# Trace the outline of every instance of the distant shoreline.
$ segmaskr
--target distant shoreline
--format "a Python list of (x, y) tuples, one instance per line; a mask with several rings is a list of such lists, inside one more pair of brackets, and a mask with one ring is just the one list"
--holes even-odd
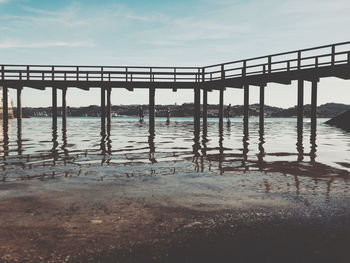
[[(168, 109), (170, 111), (171, 117), (193, 117), (194, 108), (194, 104), (185, 104), (179, 105), (156, 105), (156, 111), (155, 113), (156, 117), (166, 117)], [(345, 111), (350, 110), (350, 105), (331, 103), (327, 103), (317, 107), (317, 114), (319, 118), (332, 118)], [(67, 115), (71, 117), (100, 117), (100, 113), (101, 111), (100, 106), (94, 105), (84, 107), (67, 107)], [(273, 117), (292, 117), (297, 116), (297, 106), (285, 109), (266, 105), (264, 107), (264, 114), (266, 118)], [(111, 114), (115, 117), (123, 116), (124, 117), (137, 117), (139, 114), (139, 108), (141, 105), (115, 105), (111, 107)], [(23, 117), (47, 117), (51, 116), (51, 107), (22, 107)], [(243, 105), (235, 105), (230, 107), (230, 117), (233, 118), (243, 116), (244, 110)], [(208, 118), (218, 118), (219, 112), (219, 105), (208, 104)], [(251, 104), (249, 108), (250, 113), (250, 117), (259, 116), (260, 107), (259, 104)], [(311, 113), (311, 105), (304, 105), (304, 117), (310, 117)], [(143, 114), (148, 115), (148, 105), (142, 105), (145, 113)], [(62, 108), (58, 106), (58, 115), (61, 115)], [(16, 117), (17, 108), (13, 107), (14, 115)], [(226, 111), (229, 105), (224, 105), (225, 111)]]

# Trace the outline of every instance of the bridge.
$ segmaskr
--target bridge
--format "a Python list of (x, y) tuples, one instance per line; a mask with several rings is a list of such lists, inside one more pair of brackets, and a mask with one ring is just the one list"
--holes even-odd
[[(225, 88), (236, 88), (244, 90), (244, 128), (248, 128), (249, 108), (249, 86), (260, 86), (260, 115), (259, 119), (260, 129), (264, 127), (264, 91), (268, 83), (290, 84), (295, 79), (298, 83), (297, 107), (298, 111), (298, 128), (303, 123), (304, 81), (312, 81), (311, 112), (311, 123), (314, 128), (316, 124), (317, 86), (320, 78), (333, 77), (344, 79), (350, 79), (350, 42), (343, 42), (334, 44), (275, 54), (202, 67), (152, 67), (130, 66), (92, 66), (38, 65), (0, 65), (0, 86), (3, 86), (3, 127), (7, 129), (8, 123), (8, 88), (17, 89), (17, 120), (21, 125), (22, 113), (21, 93), (23, 88), (31, 88), (43, 90), (48, 87), (52, 88), (52, 114), (53, 126), (57, 125), (57, 89), (62, 90), (62, 109), (63, 125), (65, 125), (67, 114), (66, 96), (68, 88), (77, 88), (85, 90), (98, 87), (101, 91), (101, 117), (102, 125), (105, 125), (106, 116), (109, 126), (111, 119), (111, 90), (120, 88), (132, 91), (137, 88), (149, 89), (149, 116), (150, 126), (154, 130), (155, 94), (156, 89), (170, 89), (175, 92), (179, 89), (192, 89), (194, 93), (194, 124), (197, 131), (200, 126), (200, 117), (203, 116), (203, 128), (205, 132), (207, 125), (207, 106), (208, 92), (215, 90), (220, 90), (219, 107), (220, 128), (223, 123), (223, 101)], [(201, 90), (203, 94), (203, 111), (201, 115)]]

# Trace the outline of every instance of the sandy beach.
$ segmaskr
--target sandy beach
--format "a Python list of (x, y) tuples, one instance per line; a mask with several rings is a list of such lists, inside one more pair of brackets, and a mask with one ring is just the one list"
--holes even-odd
[[(66, 178), (26, 181), (0, 184), (0, 262), (349, 262), (348, 246), (350, 239), (350, 197), (346, 187), (340, 191), (334, 182), (334, 190), (330, 198), (326, 201), (322, 189), (318, 192), (301, 184), (301, 193), (297, 196), (293, 189), (283, 187), (266, 189), (259, 184), (259, 173), (247, 173), (244, 180), (239, 176), (203, 176), (197, 174), (182, 176), (123, 178), (112, 181), (94, 181), (81, 178)], [(278, 178), (284, 175), (276, 173), (268, 176)]]

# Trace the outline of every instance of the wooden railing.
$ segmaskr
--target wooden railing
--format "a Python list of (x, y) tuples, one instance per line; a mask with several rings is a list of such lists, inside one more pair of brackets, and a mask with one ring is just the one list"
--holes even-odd
[(211, 81), (234, 78), (243, 78), (249, 76), (302, 70), (305, 69), (339, 65), (344, 64), (350, 64), (350, 41), (340, 43), (293, 51), (231, 62), (201, 67), (150, 67), (106, 66), (64, 66), (30, 65), (0, 65), (0, 80), (31, 81), (67, 81), (78, 82), (82, 81), (91, 82), (188, 82), (196, 82)]
[(36, 65), (0, 65), (1, 69), (0, 80), (36, 81), (87, 81), (91, 82), (95, 81), (100, 82), (111, 82), (115, 81), (126, 82), (198, 82), (202, 81), (202, 68), (194, 67), (133, 67), (111, 66), (58, 66)]
[(238, 78), (255, 75), (268, 74), (278, 72), (283, 72), (296, 71), (305, 69), (346, 64), (350, 64), (350, 42), (343, 42), (340, 43), (293, 51), (264, 56), (242, 60), (219, 64), (203, 67), (204, 75), (203, 77), (204, 81), (210, 81), (233, 78)]

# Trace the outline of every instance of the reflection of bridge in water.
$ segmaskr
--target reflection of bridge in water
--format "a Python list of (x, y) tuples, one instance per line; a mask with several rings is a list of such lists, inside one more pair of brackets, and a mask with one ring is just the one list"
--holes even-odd
[[(210, 162), (217, 162), (221, 173), (228, 171), (247, 171), (254, 167), (261, 171), (282, 172), (288, 174), (295, 174), (296, 178), (300, 175), (318, 178), (323, 178), (321, 173), (328, 174), (331, 168), (316, 162), (316, 127), (317, 85), (320, 79), (326, 77), (338, 77), (344, 79), (350, 79), (350, 42), (342, 43), (284, 53), (204, 67), (118, 67), (60, 66), (6, 65), (1, 66), (0, 84), (3, 88), (3, 101), (4, 115), (3, 122), (4, 144), (4, 155), (8, 156), (8, 101), (7, 96), (8, 88), (17, 89), (18, 155), (22, 155), (22, 125), (21, 94), (22, 88), (31, 88), (43, 90), (47, 87), (52, 87), (52, 150), (50, 155), (42, 158), (51, 158), (55, 162), (60, 159), (57, 140), (57, 90), (62, 90), (62, 119), (63, 143), (62, 148), (65, 161), (72, 158), (67, 148), (67, 114), (66, 95), (69, 88), (79, 88), (85, 90), (98, 87), (101, 91), (101, 137), (100, 150), (103, 157), (102, 162), (107, 164), (111, 161), (108, 156), (112, 154), (111, 143), (111, 95), (112, 89), (125, 88), (132, 91), (136, 88), (149, 89), (149, 159), (152, 164), (157, 162), (155, 155), (156, 148), (155, 141), (155, 93), (157, 89), (171, 89), (175, 92), (179, 89), (194, 89), (194, 130), (193, 159), (196, 164), (196, 168), (199, 172), (204, 164), (204, 158)], [(297, 141), (296, 146), (297, 154), (295, 162), (278, 162), (268, 163), (263, 160), (269, 154), (264, 151), (264, 106), (265, 88), (268, 83), (290, 84), (294, 80), (298, 80), (297, 113)], [(244, 90), (244, 108), (242, 150), (242, 154), (226, 154), (223, 139), (224, 120), (223, 111), (224, 92), (226, 88), (238, 88)], [(249, 131), (248, 127), (249, 111), (249, 90), (251, 86), (258, 86), (260, 90), (259, 134), (260, 138), (258, 159), (254, 162), (248, 159), (249, 145)], [(207, 106), (208, 92), (213, 90), (220, 90), (219, 109), (219, 147), (217, 155), (207, 154)], [(310, 153), (305, 154), (303, 146), (303, 123), (304, 81), (312, 82)], [(305, 155), (309, 155), (311, 162), (315, 170), (309, 169), (304, 173), (300, 166)], [(203, 109), (201, 113), (201, 90), (203, 95)], [(231, 166), (227, 164), (240, 162), (240, 165)], [(201, 115), (203, 120), (201, 129)], [(345, 176), (342, 172), (338, 176)]]
[[(74, 149), (70, 146), (65, 122), (61, 133), (55, 125), (51, 133), (50, 149), (41, 149), (39, 153), (23, 154), (22, 136), (20, 128), (16, 138), (11, 138), (5, 142), (6, 154), (0, 163), (3, 172), (2, 181), (24, 180), (73, 176), (77, 176), (88, 171), (104, 172), (105, 170), (114, 171), (121, 177), (139, 176), (133, 171), (138, 169), (145, 175), (156, 175), (178, 174), (196, 172), (215, 175), (237, 175), (244, 180), (245, 176), (240, 176), (249, 172), (257, 175), (254, 180), (260, 180), (260, 187), (267, 193), (272, 192), (278, 188), (300, 195), (305, 193), (305, 184), (309, 189), (314, 188), (329, 200), (331, 191), (339, 192), (347, 187), (350, 175), (348, 171), (332, 167), (317, 160), (316, 129), (310, 129), (310, 151), (306, 152), (308, 145), (301, 135), (296, 136), (295, 147), (295, 151), (278, 152), (274, 151), (266, 152), (264, 146), (266, 138), (261, 127), (259, 133), (249, 133), (249, 129), (244, 129), (241, 144), (234, 147), (228, 140), (232, 129), (239, 127), (236, 121), (235, 125), (219, 126), (217, 142), (213, 142), (205, 132), (201, 133), (201, 129), (195, 129), (193, 135), (193, 141), (185, 147), (180, 147), (168, 152), (161, 149), (162, 141), (157, 141), (157, 136), (162, 137), (162, 135), (156, 135), (152, 126), (148, 131), (148, 137), (144, 133), (144, 140), (148, 147), (134, 145), (133, 147), (125, 146), (121, 149), (113, 146), (111, 135), (112, 130), (110, 126), (100, 126), (100, 136), (94, 148), (84, 149)], [(209, 121), (211, 134), (215, 133), (215, 122)], [(184, 163), (191, 164), (192, 168), (184, 169), (180, 166)], [(252, 134), (258, 138), (258, 144), (252, 142)], [(144, 122), (143, 127), (151, 127)], [(281, 177), (281, 181), (276, 181), (276, 177)], [(90, 167), (90, 161), (95, 164)]]

